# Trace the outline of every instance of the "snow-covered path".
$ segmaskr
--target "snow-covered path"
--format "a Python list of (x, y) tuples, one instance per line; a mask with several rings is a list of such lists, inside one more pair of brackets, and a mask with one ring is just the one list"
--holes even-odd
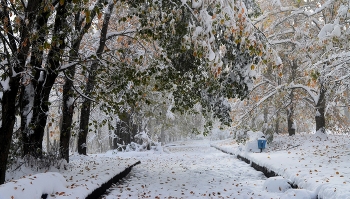
[[(268, 192), (263, 189), (263, 184), (266, 178), (261, 172), (256, 171), (247, 164), (238, 160), (233, 156), (224, 153), (214, 148), (210, 147), (209, 141), (201, 140), (202, 141), (181, 142), (168, 146), (163, 149), (169, 153), (161, 153), (157, 154), (153, 152), (133, 153), (132, 156), (138, 155), (137, 159), (141, 160), (141, 164), (134, 167), (127, 179), (110, 190), (110, 193), (103, 198), (202, 198), (279, 198), (282, 193), (274, 193)], [(118, 153), (122, 156), (127, 155), (132, 155), (129, 153)]]

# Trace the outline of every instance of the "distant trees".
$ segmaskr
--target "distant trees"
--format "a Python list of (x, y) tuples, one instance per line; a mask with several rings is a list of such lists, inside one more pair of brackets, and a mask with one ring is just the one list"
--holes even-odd
[[(349, 76), (348, 66), (349, 62), (348, 51), (348, 42), (344, 42), (349, 36), (347, 29), (349, 25), (348, 20), (350, 15), (345, 11), (349, 9), (348, 1), (336, 1), (332, 0), (326, 1), (281, 1), (259, 1), (262, 11), (262, 15), (253, 20), (255, 24), (264, 34), (269, 44), (279, 55), (284, 65), (274, 66), (277, 70), (271, 73), (270, 66), (267, 64), (261, 78), (258, 78), (256, 87), (251, 94), (252, 99), (255, 96), (260, 95), (256, 104), (252, 100), (247, 104), (254, 105), (248, 110), (252, 110), (266, 103), (275, 103), (277, 94), (279, 103), (283, 107), (276, 107), (269, 110), (270, 120), (270, 125), (273, 120), (278, 121), (285, 119), (288, 124), (287, 128), (290, 135), (293, 135), (295, 130), (303, 121), (312, 119), (316, 127), (314, 131), (325, 133), (327, 128), (339, 129), (340, 125), (339, 123), (335, 125), (333, 117), (345, 116), (348, 111), (348, 104), (344, 97), (347, 93), (348, 88)], [(282, 117), (281, 110), (285, 110), (287, 117)], [(308, 110), (310, 107), (315, 111), (311, 116)], [(273, 88), (261, 95), (266, 87)], [(243, 121), (242, 124), (248, 123)]]

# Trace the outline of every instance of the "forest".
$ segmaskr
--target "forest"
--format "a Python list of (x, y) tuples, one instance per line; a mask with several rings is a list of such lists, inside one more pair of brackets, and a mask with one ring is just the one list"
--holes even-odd
[(271, 141), (275, 133), (293, 136), (296, 132), (347, 133), (350, 116), (348, 102), (350, 73), (348, 65), (350, 56), (349, 45), (350, 0), (117, 0), (0, 0), (0, 110), (0, 184), (4, 183), (7, 166), (20, 157), (65, 159), (69, 163), (69, 153), (74, 152), (85, 155), (89, 152), (102, 152), (110, 149), (131, 150), (137, 143), (147, 148), (153, 143), (164, 143), (199, 134), (209, 135), (215, 129), (230, 129), (237, 139), (244, 139), (244, 132), (251, 130), (261, 130)]

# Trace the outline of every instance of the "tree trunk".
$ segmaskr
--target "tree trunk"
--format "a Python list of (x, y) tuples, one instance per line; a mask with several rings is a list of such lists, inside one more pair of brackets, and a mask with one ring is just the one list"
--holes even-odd
[(165, 130), (164, 125), (166, 124), (162, 124), (161, 130), (160, 141), (162, 146), (164, 146), (165, 142)]
[(348, 101), (349, 97), (349, 93), (348, 86), (345, 90), (345, 101), (344, 105), (345, 104), (344, 108), (345, 120), (346, 124), (344, 125), (349, 127), (345, 130), (348, 131), (349, 131), (350, 117), (349, 105)]
[[(42, 2), (39, 0), (33, 0), (28, 2), (28, 5), (25, 14), (26, 19), (22, 21), (20, 33), (20, 41), (17, 47), (17, 39), (15, 38), (10, 19), (9, 9), (2, 9), (0, 17), (1, 22), (4, 26), (3, 28), (7, 30), (5, 33), (8, 39), (8, 44), (10, 48), (11, 53), (3, 46), (7, 55), (9, 63), (13, 63), (12, 67), (6, 75), (9, 79), (9, 89), (3, 91), (3, 95), (1, 100), (2, 112), (2, 120), (0, 128), (0, 184), (4, 184), (5, 180), (6, 168), (8, 160), (8, 156), (13, 134), (13, 130), (16, 118), (16, 102), (18, 93), (20, 86), (20, 82), (21, 76), (17, 74), (19, 74), (23, 71), (29, 50), (31, 46), (27, 43), (29, 36), (29, 31), (36, 13), (35, 14), (34, 9), (37, 9)], [(8, 8), (8, 1), (4, 0), (1, 0), (1, 7)], [(12, 58), (18, 59), (17, 61), (9, 60)], [(28, 22), (26, 25), (24, 21)]]
[(292, 104), (288, 109), (287, 107), (287, 116), (288, 130), (289, 136), (291, 136), (295, 135), (295, 128), (293, 116), (294, 114), (294, 108)]
[[(40, 80), (40, 77), (45, 73), (39, 70), (43, 62), (43, 57), (44, 49), (39, 47), (44, 44), (47, 34), (46, 32), (49, 13), (50, 11), (39, 13), (35, 22), (35, 28), (38, 32), (38, 38), (32, 41), (31, 46), (32, 46), (31, 51), (30, 66), (34, 67), (33, 68), (30, 75), (26, 75), (24, 76), (21, 94), (20, 101), (21, 99), (21, 128), (24, 154), (29, 150), (32, 141), (31, 136), (34, 132), (35, 125), (35, 121), (32, 119), (37, 115), (38, 106), (40, 106), (40, 102), (43, 86), (43, 80)], [(29, 84), (26, 83), (29, 82)]]
[(91, 101), (86, 99), (83, 103), (82, 106), (80, 120), (80, 124), (78, 138), (78, 153), (81, 154), (86, 155), (86, 145), (87, 147), (86, 140), (88, 132), (88, 126), (89, 122), (90, 112)]
[(288, 130), (289, 136), (291, 136), (295, 135), (295, 131), (294, 118), (294, 101), (293, 103), (294, 97), (294, 93), (292, 89), (290, 95), (291, 103), (287, 109), (287, 116)]
[(316, 124), (316, 132), (325, 133), (325, 108), (326, 106), (325, 101), (326, 101), (325, 97), (326, 91), (323, 85), (324, 84), (321, 84), (320, 89), (319, 99), (317, 103), (315, 108), (316, 112), (315, 118)]
[[(294, 122), (295, 122), (294, 119), (294, 90), (291, 90), (289, 97), (290, 97), (290, 104), (288, 108), (287, 109), (287, 120), (288, 130), (289, 136), (291, 136), (295, 135), (296, 128)], [(291, 81), (294, 81), (296, 76), (296, 71), (298, 67), (297, 61), (295, 58), (291, 63)]]
[(14, 124), (16, 119), (15, 118), (16, 102), (17, 92), (19, 89), (20, 76), (15, 76), (17, 77), (10, 78), (10, 82), (9, 85), (11, 89), (3, 92), (3, 96), (1, 101), (2, 105), (2, 123), (0, 129), (0, 152), (1, 150), (0, 157), (0, 184), (3, 184), (5, 181), (6, 168), (7, 164), (9, 151), (11, 143), (13, 132)]
[[(86, 155), (86, 140), (88, 132), (88, 127), (91, 109), (91, 100), (87, 98), (84, 98), (82, 105), (80, 127), (79, 126), (78, 147), (78, 153), (81, 154)], [(112, 11), (114, 7), (114, 2), (110, 2), (108, 6), (108, 12), (106, 12), (103, 23), (100, 37), (99, 46), (96, 52), (97, 58), (101, 58), (105, 45), (108, 26)], [(93, 89), (94, 89), (96, 82), (95, 83), (96, 75), (96, 71), (99, 64), (98, 60), (95, 60), (92, 64), (90, 70), (86, 87), (84, 94), (87, 96), (90, 96)]]
[(116, 137), (114, 140), (114, 149), (118, 149), (118, 145), (120, 145), (124, 146), (130, 143), (131, 143), (131, 128), (129, 128), (130, 121), (131, 117), (130, 114), (126, 113), (124, 113), (119, 116), (119, 119), (116, 124), (116, 128), (115, 133)]
[[(69, 163), (69, 146), (71, 135), (71, 130), (73, 119), (73, 115), (75, 106), (72, 102), (74, 96), (73, 81), (76, 70), (74, 65), (67, 70), (65, 78), (65, 83), (63, 87), (63, 110), (62, 112), (63, 116), (63, 120), (61, 128), (60, 137), (60, 157), (64, 159)], [(72, 43), (72, 49), (69, 54), (71, 55), (69, 59), (71, 63), (77, 59), (78, 59), (78, 53), (81, 42), (83, 37), (88, 30), (91, 26), (93, 20), (96, 14), (97, 9), (93, 9), (90, 22), (85, 24), (82, 28), (81, 16), (81, 12), (77, 12), (75, 15), (75, 30), (77, 33), (76, 41), (75, 39)], [(100, 6), (101, 0), (94, 6)]]
[(269, 109), (268, 105), (264, 105), (263, 114), (264, 122), (262, 127), (262, 131), (265, 136), (267, 135), (268, 129), (269, 128), (268, 125), (268, 109), (269, 111), (268, 107)]
[(62, 119), (62, 123), (60, 135), (60, 157), (68, 162), (69, 162), (69, 146), (71, 135), (71, 130), (73, 118), (74, 108), (74, 90), (72, 89), (73, 85), (73, 81), (70, 79), (74, 77), (75, 71), (75, 67), (71, 67), (68, 71), (66, 75), (67, 75), (71, 78), (65, 78), (65, 83), (63, 87), (63, 99), (62, 112), (63, 116)]
[(278, 131), (280, 131), (279, 127), (280, 129), (279, 125), (280, 121), (279, 122), (280, 118), (279, 117), (280, 115), (279, 110), (276, 114), (275, 129), (275, 133), (277, 134), (281, 133)]
[[(53, 33), (53, 38), (57, 38), (57, 40), (52, 42), (51, 46), (52, 45), (47, 57), (47, 67), (46, 71), (39, 72), (34, 69), (35, 75), (34, 79), (31, 82), (35, 91), (33, 110), (33, 116), (30, 122), (30, 127), (26, 126), (22, 127), (25, 131), (23, 134), (23, 138), (25, 141), (23, 146), (24, 152), (24, 156), (28, 154), (37, 157), (41, 157), (42, 153), (42, 145), (43, 139), (47, 118), (47, 114), (49, 110), (49, 98), (51, 90), (53, 86), (58, 75), (57, 69), (59, 68), (61, 61), (61, 56), (66, 46), (65, 42), (66, 34), (62, 31), (66, 24), (65, 14), (66, 12), (67, 0), (63, 4), (59, 4), (56, 11), (56, 16), (54, 24)], [(34, 55), (37, 56), (42, 56), (40, 55)], [(43, 80), (39, 79), (43, 78)]]

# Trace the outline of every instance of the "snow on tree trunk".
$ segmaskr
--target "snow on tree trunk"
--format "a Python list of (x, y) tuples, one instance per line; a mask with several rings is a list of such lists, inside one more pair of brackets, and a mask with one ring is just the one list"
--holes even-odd
[[(289, 136), (291, 136), (295, 135), (296, 128), (295, 123), (294, 117), (295, 99), (294, 94), (294, 90), (293, 88), (290, 92), (289, 96), (290, 100), (290, 104), (288, 108), (287, 109), (287, 116), (288, 130)], [(298, 66), (298, 64), (297, 59), (295, 59), (291, 61), (291, 74), (290, 81), (293, 82), (294, 82), (295, 79), (297, 74), (296, 74)]]
[(2, 106), (2, 121), (0, 129), (0, 152), (1, 150), (0, 157), (0, 184), (3, 184), (5, 181), (5, 176), (7, 168), (8, 156), (12, 137), (14, 126), (15, 120), (16, 100), (17, 92), (19, 88), (19, 80), (20, 76), (15, 76), (17, 77), (10, 78), (9, 87), (10, 89), (3, 92), (3, 95), (1, 100)]
[[(1, 15), (2, 17), (0, 18), (1, 22), (4, 26), (3, 28), (7, 30), (4, 34), (8, 39), (8, 44), (10, 48), (10, 52), (6, 51), (8, 58), (12, 58), (16, 59), (7, 74), (7, 83), (8, 84), (4, 85), (5, 82), (1, 82), (3, 88), (3, 92), (1, 100), (1, 111), (0, 136), (0, 180), (0, 184), (4, 184), (5, 180), (6, 168), (8, 160), (8, 156), (13, 133), (13, 130), (16, 119), (15, 117), (16, 113), (16, 104), (17, 94), (20, 87), (20, 82), (21, 76), (17, 74), (22, 72), (26, 61), (27, 55), (29, 51), (30, 45), (23, 45), (26, 43), (29, 36), (29, 31), (33, 21), (34, 17), (33, 13), (34, 9), (36, 9), (40, 2), (33, 0), (28, 6), (25, 10), (29, 13), (24, 21), (28, 24), (22, 24), (21, 32), (20, 37), (21, 35), (20, 41), (15, 38), (14, 30), (11, 25), (9, 9), (3, 9)], [(5, 7), (10, 8), (8, 4), (10, 2), (3, 0), (1, 0), (1, 4)], [(20, 42), (17, 46), (18, 40)]]
[[(73, 98), (73, 89), (72, 91), (73, 82), (70, 80), (66, 79), (66, 81), (63, 87), (63, 108), (62, 115), (63, 113), (62, 122), (60, 137), (60, 156), (68, 162), (69, 162), (69, 146), (71, 134), (71, 129), (73, 118), (74, 107)], [(68, 73), (72, 74), (73, 76), (75, 68), (71, 68)]]

